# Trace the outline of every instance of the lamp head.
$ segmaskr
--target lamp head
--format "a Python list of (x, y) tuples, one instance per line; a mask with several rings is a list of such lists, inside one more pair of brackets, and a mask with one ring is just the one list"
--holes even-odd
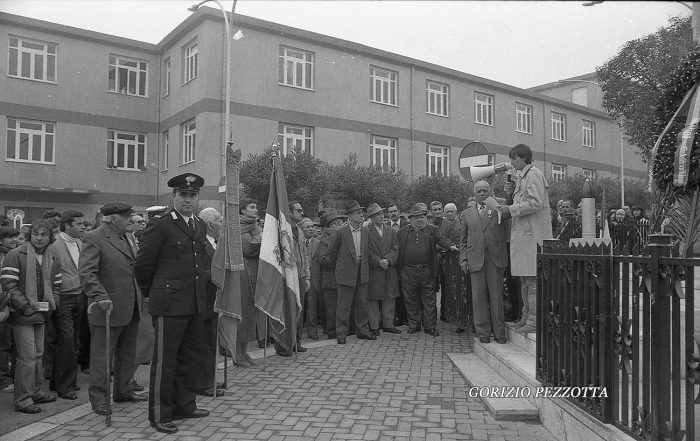
[(200, 5), (193, 5), (189, 7), (188, 10), (189, 11), (193, 12), (197, 10), (199, 6)]

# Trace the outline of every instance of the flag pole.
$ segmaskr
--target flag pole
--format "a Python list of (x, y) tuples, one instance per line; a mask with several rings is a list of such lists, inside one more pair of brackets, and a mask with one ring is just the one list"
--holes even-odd
[[(214, 387), (213, 398), (216, 399), (217, 397), (217, 393), (218, 389), (217, 384), (217, 375), (219, 356), (219, 332), (218, 319), (217, 324), (216, 328), (217, 328), (216, 334), (215, 353), (214, 374), (213, 379), (214, 377)], [(221, 316), (221, 313), (219, 313), (219, 320)]]

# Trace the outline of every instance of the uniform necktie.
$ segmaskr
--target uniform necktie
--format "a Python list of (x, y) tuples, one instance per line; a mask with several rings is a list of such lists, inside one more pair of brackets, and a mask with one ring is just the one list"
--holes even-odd
[(188, 223), (189, 227), (194, 231), (195, 231), (195, 225), (193, 219), (194, 218), (189, 218)]

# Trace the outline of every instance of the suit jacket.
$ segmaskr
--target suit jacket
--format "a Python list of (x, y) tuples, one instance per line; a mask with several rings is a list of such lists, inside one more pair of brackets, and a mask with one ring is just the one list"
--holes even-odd
[(195, 216), (195, 232), (190, 228), (182, 217), (173, 210), (161, 216), (152, 218), (144, 230), (134, 268), (136, 278), (144, 296), (149, 297), (149, 313), (154, 316), (176, 316), (202, 314), (206, 308), (206, 283), (208, 275), (205, 269), (206, 225), (204, 221)]
[[(411, 224), (405, 220), (401, 218), (399, 220), (399, 229), (404, 227), (405, 226)], [(386, 219), (385, 224), (385, 225), (390, 227), (391, 229), (391, 219)]]
[[(438, 253), (436, 248), (436, 244), (448, 249), (449, 249), (452, 244), (449, 238), (445, 237), (440, 233), (439, 228), (429, 223), (423, 228), (427, 234), (424, 235), (430, 254), (429, 262), (431, 273), (434, 277), (438, 277), (439, 272), (438, 259)], [(409, 224), (398, 231), (399, 251), (398, 270), (401, 271), (401, 267), (404, 261), (406, 244), (409, 232), (414, 228)]]
[(314, 288), (317, 292), (320, 292), (322, 288), (322, 271), (320, 265), (320, 260), (318, 251), (321, 239), (320, 237), (315, 237), (310, 240), (309, 245), (307, 249), (307, 255), (309, 256), (310, 268), (311, 283)]
[[(56, 238), (55, 242), (48, 249), (61, 261), (62, 277), (61, 295), (73, 295), (82, 294), (82, 289), (80, 281), (78, 268), (72, 258), (66, 242), (60, 234)], [(82, 241), (77, 238), (79, 250), (82, 246)]]
[[(369, 246), (370, 252), (369, 261), (370, 269), (368, 291), (368, 299), (379, 300), (386, 300), (398, 297), (399, 293), (398, 287), (399, 283), (396, 265), (398, 258), (398, 249), (399, 245), (398, 241), (397, 234), (392, 228), (386, 225), (382, 225), (382, 236), (379, 235), (377, 227), (373, 223), (368, 227), (369, 233)], [(386, 271), (379, 266), (379, 262), (383, 259), (387, 259), (389, 266)]]
[[(131, 249), (125, 240), (121, 239), (111, 224), (105, 223), (100, 227), (85, 234), (79, 258), (79, 272), (82, 289), (88, 297), (88, 309), (92, 303), (103, 300), (111, 300), (113, 304), (113, 309), (110, 316), (110, 326), (125, 326), (131, 322), (135, 310), (140, 320), (141, 293), (134, 274), (135, 250)], [(90, 309), (89, 324), (105, 326), (105, 312), (100, 308), (96, 306)]]
[(505, 220), (498, 224), (498, 212), (487, 207), (483, 218), (478, 214), (478, 205), (464, 211), (460, 244), (460, 262), (467, 262), (470, 271), (478, 271), (483, 267), (486, 249), (488, 249), (489, 255), (495, 265), (502, 268), (507, 266), (508, 262), (506, 239), (506, 232), (507, 224)]
[(208, 238), (205, 247), (205, 269), (209, 274), (207, 279), (205, 288), (206, 294), (206, 308), (203, 314), (203, 320), (213, 320), (218, 314), (214, 312), (214, 307), (216, 299), (217, 287), (211, 280), (211, 264), (215, 250)]
[[(334, 263), (336, 281), (337, 285), (355, 286), (360, 284), (369, 282), (369, 249), (368, 245), (369, 237), (369, 231), (366, 227), (361, 227), (361, 254), (359, 262), (354, 243), (349, 223), (339, 229), (331, 238), (327, 251), (330, 261)], [(358, 282), (358, 264), (360, 269), (360, 276)]]
[(321, 289), (337, 289), (337, 286), (335, 276), (335, 263), (330, 258), (327, 250), (332, 238), (336, 233), (329, 233), (320, 239), (316, 255), (318, 256), (317, 262), (318, 266), (315, 271), (320, 271), (321, 276), (320, 279)]

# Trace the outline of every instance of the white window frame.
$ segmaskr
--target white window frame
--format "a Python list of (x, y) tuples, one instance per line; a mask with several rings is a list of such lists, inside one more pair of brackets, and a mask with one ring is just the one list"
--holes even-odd
[(582, 145), (585, 147), (594, 148), (596, 147), (595, 138), (595, 122), (587, 120), (582, 120)]
[(522, 133), (528, 134), (532, 134), (532, 117), (533, 107), (529, 105), (521, 103), (515, 102), (516, 126), (516, 131)]
[(371, 135), (370, 138), (371, 165), (381, 167), (394, 173), (398, 170), (397, 151), (398, 140), (394, 138), (390, 138)]
[[(41, 121), (7, 117), (6, 161), (42, 164), (51, 165), (55, 165), (55, 161), (56, 123)], [(23, 150), (26, 150), (26, 157), (22, 158)], [(23, 144), (26, 144), (26, 149), (23, 149)], [(37, 158), (36, 150), (39, 149)]]
[(449, 163), (449, 158), (450, 148), (448, 147), (436, 145), (426, 144), (426, 176), (431, 177), (440, 175), (445, 176), (449, 176), (450, 172)]
[(314, 69), (315, 53), (285, 46), (279, 46), (279, 76), (278, 80), (280, 85), (309, 90), (313, 90), (314, 86)]
[(164, 93), (164, 97), (169, 95), (170, 94), (171, 86), (171, 59), (169, 56), (164, 62), (165, 66), (164, 67), (165, 74), (164, 83), (165, 89)]
[[(110, 54), (109, 57), (108, 80), (108, 91), (115, 93), (148, 98), (148, 62), (143, 60)], [(123, 84), (121, 79), (124, 79), (125, 87), (119, 87)]]
[(314, 129), (310, 127), (293, 125), (282, 123), (278, 123), (278, 141), (281, 146), (281, 153), (283, 157), (293, 152), (297, 147), (301, 148), (301, 151), (313, 156), (314, 152)]
[(394, 106), (398, 106), (398, 72), (374, 66), (370, 66), (370, 101), (377, 103)]
[(567, 167), (566, 165), (558, 164), (551, 164), (551, 176), (554, 180), (558, 180), (557, 181), (566, 179), (567, 171)]
[(552, 111), (551, 114), (551, 139), (559, 141), (566, 142), (566, 115), (564, 114)]
[(582, 171), (582, 173), (584, 176), (593, 180), (597, 178), (597, 171), (594, 169), (585, 169), (585, 167)]
[(494, 126), (493, 115), (493, 110), (494, 96), (479, 92), (475, 92), (474, 97), (474, 122), (478, 124), (490, 126)]
[[(8, 65), (7, 76), (17, 78), (55, 84), (57, 83), (57, 70), (58, 44), (46, 42), (26, 38), (13, 35), (9, 35), (8, 41)], [(28, 66), (22, 61), (28, 61)], [(28, 69), (26, 73), (24, 67)]]
[(187, 122), (182, 125), (183, 142), (182, 157), (182, 165), (192, 162), (196, 161), (196, 120), (193, 119)]
[(439, 116), (449, 117), (449, 85), (444, 84), (429, 80), (426, 80), (426, 113)]
[(169, 131), (165, 131), (162, 135), (163, 135), (163, 144), (164, 148), (163, 155), (163, 166), (162, 170), (164, 171), (168, 170), (169, 166), (169, 154), (170, 150), (169, 137)]
[(184, 70), (183, 75), (183, 85), (188, 83), (196, 78), (198, 73), (198, 45), (196, 40), (183, 48), (183, 66)]
[(107, 138), (107, 167), (120, 170), (139, 171), (146, 171), (147, 139), (147, 135), (144, 133), (125, 132), (116, 130), (108, 129)]

